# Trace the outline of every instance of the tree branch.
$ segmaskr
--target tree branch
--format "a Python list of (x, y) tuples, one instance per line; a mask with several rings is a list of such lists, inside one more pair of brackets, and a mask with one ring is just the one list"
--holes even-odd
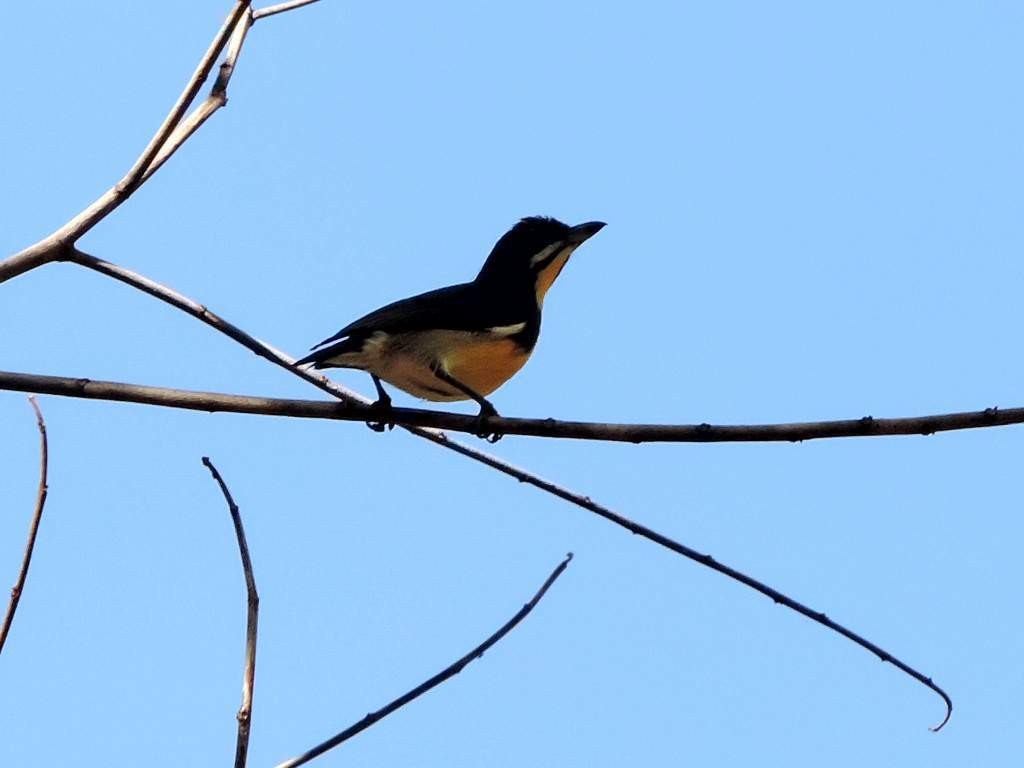
[[(274, 411), (276, 415), (308, 416), (317, 411), (317, 417), (362, 420), (368, 416), (365, 408), (353, 403), (328, 403), (317, 401), (279, 400), (176, 390), (88, 380), (0, 372), (0, 389), (43, 391), (52, 394), (107, 400), (123, 400), (195, 410), (212, 410), (215, 402), (225, 410), (236, 412), (267, 413)], [(700, 564), (729, 577), (845, 637), (893, 665), (939, 694), (947, 706), (947, 713), (937, 730), (948, 720), (953, 706), (946, 693), (928, 678), (867, 639), (763, 583), (704, 554), (616, 513), (590, 499), (449, 439), (444, 434), (416, 428), (411, 429), (426, 431), (445, 446), (471, 457), (519, 480), (533, 485), (598, 515), (630, 531)], [(465, 420), (467, 429), (472, 429), (476, 418), (452, 414), (442, 414), (416, 409), (396, 409), (396, 417), (413, 418), (409, 414)], [(503, 419), (508, 423), (529, 420)]]
[[(0, 263), (0, 282), (53, 260), (70, 260), (116, 278), (184, 310), (234, 339), (256, 353), (341, 399), (368, 405), (369, 400), (332, 382), (328, 378), (292, 368), (293, 359), (262, 343), (185, 297), (120, 267), (105, 263), (74, 250), (72, 245), (82, 234), (101, 220), (129, 196), (133, 190), (119, 184), (53, 234)], [(450, 439), (445, 433), (424, 427), (405, 427), (413, 434), (447, 448), (509, 476), (559, 497), (698, 562), (721, 572), (773, 597), (777, 592), (734, 571), (649, 529), (639, 525), (582, 495), (518, 468), (492, 455)], [(214, 108), (210, 103), (206, 110), (199, 108), (188, 118), (179, 121), (173, 132), (167, 135), (161, 148), (170, 148), (162, 158), (159, 151), (151, 157), (146, 170), (154, 170), (211, 115)], [(877, 647), (830, 622), (823, 614), (815, 614), (786, 599), (781, 602), (877, 653)], [(300, 7), (310, 3), (293, 0), (248, 15), (246, 21)], [(882, 659), (889, 660), (942, 695), (947, 705), (947, 718), (951, 705), (947, 696), (927, 679), (886, 655)], [(229, 17), (241, 24), (240, 7), (248, 12), (248, 3), (239, 2)], [(222, 49), (226, 38), (221, 34), (214, 41)], [(244, 30), (238, 34), (236, 51), (244, 40)], [(238, 29), (227, 22), (224, 29)], [(210, 73), (207, 67), (203, 79)], [(126, 179), (134, 178), (131, 171)]]
[[(946, 716), (936, 729), (941, 728), (949, 718), (953, 707), (949, 697), (928, 678), (855, 633), (771, 588), (692, 549), (615, 512), (586, 496), (509, 463), (483, 451), (452, 439), (444, 432), (422, 427), (403, 427), (409, 432), (476, 461), (520, 482), (531, 485), (605, 519), (633, 533), (714, 570), (764, 594), (779, 603), (842, 635), (894, 665), (940, 695), (947, 707)], [(231, 338), (254, 353), (342, 400), (368, 405), (370, 400), (335, 383), (326, 377), (294, 366), (294, 359), (265, 344), (188, 297), (132, 271), (74, 249), (68, 253), (69, 260), (129, 285), (181, 310)]]
[[(112, 202), (114, 207), (128, 197), (143, 181), (143, 176), (156, 156), (185, 115), (208, 76), (216, 60), (235, 31), (238, 26), (246, 27), (247, 23), (241, 23), (243, 15), (249, 14), (251, 0), (237, 0), (224, 23), (196, 68), (186, 87), (153, 137), (135, 163), (122, 180), (111, 190), (116, 196)], [(89, 229), (96, 222), (88, 223), (86, 218), (82, 225), (82, 231), (77, 233), (74, 238), (66, 238), (72, 241)], [(85, 217), (85, 212), (71, 222)]]
[[(0, 283), (47, 263), (62, 259), (66, 250), (125, 201), (157, 171), (212, 114), (227, 103), (226, 91), (248, 29), (256, 19), (292, 10), (314, 1), (285, 3), (253, 13), (250, 0), (237, 0), (222, 26), (206, 51), (178, 99), (146, 147), (122, 179), (69, 221), (48, 236), (8, 258), (0, 261)], [(186, 118), (186, 114), (225, 46), (227, 53), (208, 98)]]
[(247, 622), (245, 664), (243, 678), (242, 701), (237, 715), (238, 727), (236, 745), (235, 768), (245, 768), (250, 734), (256, 655), (259, 602), (249, 551), (239, 509), (221, 475), (208, 457), (202, 457), (202, 462), (208, 469), (219, 486), (227, 504), (231, 516), (240, 554), (247, 591)]
[(297, 768), (343, 743), (422, 695), (459, 673), (474, 660), (479, 658), (513, 629), (532, 611), (552, 585), (566, 569), (573, 556), (570, 552), (550, 575), (535, 595), (507, 622), (486, 640), (454, 663), (426, 681), (375, 712), (370, 713), (356, 723), (301, 755), (279, 764), (276, 768)]
[(29, 530), (28, 538), (20, 570), (15, 584), (11, 591), (10, 601), (0, 631), (0, 654), (2, 652), (12, 624), (23, 591), (34, 550), (35, 543), (48, 491), (48, 442), (45, 422), (34, 396), (30, 396), (29, 401), (35, 413), (40, 437), (40, 473), (35, 507)]
[[(901, 418), (851, 420), (761, 425), (675, 425), (623, 424), (496, 416), (488, 418), (488, 428), (505, 435), (636, 443), (749, 442), (795, 442), (815, 439), (916, 434), (928, 435), (938, 432), (985, 428), (1024, 423), (1024, 408), (989, 408), (979, 411)], [(379, 414), (354, 398), (343, 402), (261, 397), (177, 389), (95, 380), (0, 371), (0, 389), (91, 399), (127, 402), (190, 410), (357, 422), (375, 418)], [(474, 434), (479, 430), (479, 417), (450, 412), (424, 409), (394, 407), (388, 416), (397, 426), (438, 429)]]

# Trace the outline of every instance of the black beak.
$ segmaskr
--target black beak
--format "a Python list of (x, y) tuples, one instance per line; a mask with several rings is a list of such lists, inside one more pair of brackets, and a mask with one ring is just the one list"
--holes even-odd
[(565, 240), (569, 243), (578, 245), (584, 242), (601, 230), (605, 226), (604, 222), (595, 221), (577, 225), (571, 228)]

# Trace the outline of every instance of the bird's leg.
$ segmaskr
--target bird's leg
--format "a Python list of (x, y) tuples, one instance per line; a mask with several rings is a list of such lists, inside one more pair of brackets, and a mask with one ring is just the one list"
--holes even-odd
[(369, 408), (378, 412), (381, 416), (380, 421), (367, 421), (366, 423), (369, 428), (377, 432), (383, 432), (387, 429), (393, 429), (394, 423), (386, 418), (390, 415), (392, 408), (391, 398), (384, 389), (378, 375), (370, 374), (377, 392), (378, 398)]
[(490, 417), (500, 416), (494, 406), (484, 397), (445, 371), (439, 366), (435, 366), (432, 371), (436, 377), (461, 391), (480, 405), (480, 411), (478, 415), (479, 426), (477, 436), (495, 444), (503, 435), (489, 430), (487, 422)]

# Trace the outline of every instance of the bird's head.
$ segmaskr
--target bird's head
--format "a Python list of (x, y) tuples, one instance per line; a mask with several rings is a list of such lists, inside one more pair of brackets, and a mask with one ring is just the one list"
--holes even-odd
[(520, 285), (530, 286), (535, 291), (538, 305), (542, 303), (546, 293), (565, 265), (569, 257), (577, 247), (602, 229), (606, 224), (597, 221), (571, 226), (551, 217), (525, 217), (498, 240), (477, 277), (477, 282), (491, 282), (508, 287)]

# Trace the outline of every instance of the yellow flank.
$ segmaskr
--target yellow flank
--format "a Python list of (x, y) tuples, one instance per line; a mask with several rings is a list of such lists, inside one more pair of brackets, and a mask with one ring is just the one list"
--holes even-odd
[(489, 395), (523, 367), (530, 355), (515, 342), (508, 339), (501, 339), (490, 341), (481, 341), (461, 346), (445, 356), (445, 368), (455, 378), (481, 395)]
[(547, 292), (564, 267), (569, 257), (576, 248), (570, 247), (564, 249), (546, 266), (538, 273), (536, 280), (536, 297), (538, 305), (542, 305), (545, 296)]

